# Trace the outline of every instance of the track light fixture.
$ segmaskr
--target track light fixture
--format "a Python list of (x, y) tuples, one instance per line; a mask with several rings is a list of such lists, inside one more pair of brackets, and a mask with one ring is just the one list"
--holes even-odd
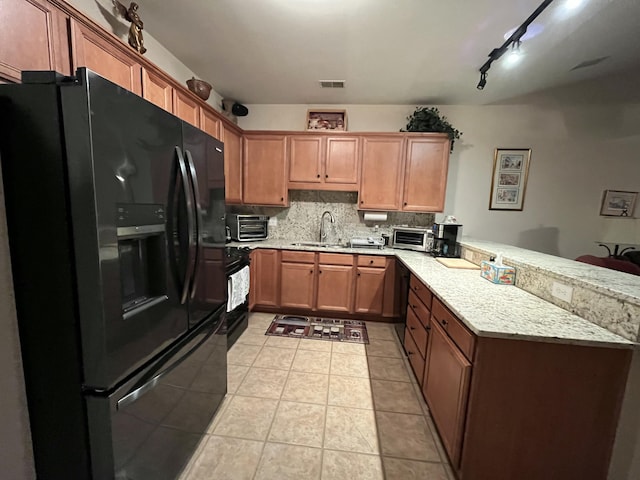
[(479, 90), (483, 90), (486, 84), (487, 80), (486, 81), (487, 75), (487, 73), (481, 73), (480, 80), (477, 86), (478, 91)]
[(480, 68), (480, 80), (477, 86), (477, 90), (483, 90), (487, 82), (487, 73), (490, 68), (492, 63), (500, 58), (509, 48), (509, 46), (513, 46), (513, 48), (518, 49), (521, 43), (521, 39), (527, 31), (527, 28), (554, 0), (545, 0), (537, 8), (511, 35), (501, 46), (492, 50), (488, 55), (489, 59)]

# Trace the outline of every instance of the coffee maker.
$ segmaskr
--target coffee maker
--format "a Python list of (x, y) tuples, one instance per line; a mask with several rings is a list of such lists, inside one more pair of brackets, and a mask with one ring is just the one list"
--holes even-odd
[(462, 229), (462, 224), (446, 223), (434, 223), (432, 230), (433, 232), (433, 244), (431, 254), (435, 257), (439, 257), (460, 258), (460, 243), (459, 245)]

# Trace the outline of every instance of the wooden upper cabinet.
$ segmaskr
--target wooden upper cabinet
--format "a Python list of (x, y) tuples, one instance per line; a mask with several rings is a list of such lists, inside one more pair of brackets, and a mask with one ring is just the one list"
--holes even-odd
[(174, 89), (170, 82), (162, 76), (143, 67), (142, 72), (142, 96), (144, 98), (168, 112), (173, 113), (173, 95)]
[(80, 22), (71, 19), (73, 63), (74, 69), (84, 66), (116, 84), (138, 95), (142, 95), (142, 82), (141, 67), (134, 55), (136, 53), (124, 51), (124, 47), (115, 41), (111, 42)]
[(303, 134), (289, 136), (289, 187), (293, 189), (334, 190), (357, 190), (358, 176), (359, 144), (359, 138), (343, 136), (331, 137), (323, 135), (308, 135)]
[(0, 0), (0, 77), (10, 81), (20, 82), (22, 70), (54, 70), (67, 75), (71, 73), (68, 37), (67, 16), (44, 0)]
[(177, 90), (174, 93), (173, 113), (181, 119), (197, 127), (200, 127), (200, 107), (197, 101), (185, 93)]
[(232, 204), (241, 204), (243, 199), (242, 194), (243, 181), (242, 172), (242, 136), (237, 132), (223, 123), (221, 125), (221, 139), (224, 144), (224, 163), (225, 185), (225, 198), (227, 203)]
[(400, 192), (403, 175), (403, 152), (404, 136), (363, 136), (362, 141), (362, 157), (361, 174), (358, 205), (358, 209), (389, 210), (400, 210)]
[(318, 136), (299, 135), (301, 136), (291, 136), (289, 139), (290, 156), (289, 173), (289, 182), (322, 183), (322, 162), (324, 155), (324, 150), (325, 138)]
[(215, 138), (221, 140), (221, 119), (212, 112), (205, 108), (200, 108), (200, 129)]
[(261, 134), (245, 134), (243, 142), (243, 200), (245, 204), (256, 205), (265, 205), (286, 206), (288, 202), (288, 195), (286, 178), (287, 170), (287, 144), (285, 135)]
[(345, 184), (358, 185), (359, 138), (356, 137), (329, 137), (326, 141), (326, 158), (324, 176), (325, 183), (336, 184)]
[(406, 211), (427, 212), (442, 212), (444, 208), (450, 144), (448, 138), (439, 136), (431, 138), (407, 138), (406, 159), (402, 210)]

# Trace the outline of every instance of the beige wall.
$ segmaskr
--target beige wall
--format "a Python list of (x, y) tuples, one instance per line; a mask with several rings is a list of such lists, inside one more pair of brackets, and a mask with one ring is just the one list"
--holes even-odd
[[(639, 191), (640, 168), (637, 155), (640, 147), (640, 104), (612, 104), (601, 105), (515, 105), (493, 106), (441, 106), (441, 110), (455, 127), (464, 132), (451, 154), (445, 208), (445, 213), (455, 215), (463, 225), (463, 235), (492, 240), (570, 258), (585, 254), (605, 255), (605, 250), (595, 244), (599, 234), (599, 212), (603, 189)], [(494, 151), (498, 148), (532, 148), (531, 165), (523, 211), (490, 211), (488, 207)], [(349, 131), (397, 131), (406, 125), (406, 118), (413, 110), (413, 106), (378, 106), (346, 105)], [(307, 108), (318, 106), (298, 105), (248, 105), (250, 115), (239, 119), (239, 125), (246, 129), (268, 129), (303, 130)]]
[[(112, 0), (64, 0), (86, 15), (106, 30), (118, 36), (126, 45), (128, 37), (128, 24), (124, 19), (115, 16)], [(187, 86), (185, 81), (193, 77), (200, 78), (198, 74), (190, 70), (187, 66), (153, 38), (145, 28), (143, 32), (144, 44), (147, 50), (144, 56), (176, 80), (183, 82), (183, 86)], [(219, 111), (222, 97), (216, 92), (214, 87), (207, 102)], [(144, 9), (152, 7), (145, 7), (144, 3), (140, 2), (139, 14), (144, 23)], [(122, 3), (128, 6), (129, 2), (124, 0)]]

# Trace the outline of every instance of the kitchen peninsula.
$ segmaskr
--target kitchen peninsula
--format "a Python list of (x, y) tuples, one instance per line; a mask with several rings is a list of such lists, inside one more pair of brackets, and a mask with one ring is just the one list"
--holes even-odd
[[(606, 479), (634, 346), (633, 342), (518, 287), (495, 285), (481, 278), (477, 270), (449, 269), (423, 253), (389, 249), (321, 248), (295, 245), (289, 240), (267, 241), (250, 244), (257, 256), (266, 252), (276, 260), (270, 265), (278, 270), (280, 256), (302, 251), (317, 256), (324, 254), (351, 256), (354, 269), (363, 263), (359, 259), (380, 256), (408, 269), (411, 277), (404, 346), (452, 465), (461, 480), (489, 478), (496, 479), (561, 478)], [(463, 256), (477, 263), (497, 247), (513, 255), (518, 253), (508, 247), (480, 242), (464, 244)], [(268, 311), (289, 311), (278, 304), (278, 283), (286, 271), (280, 270), (272, 279), (276, 302)], [(620, 281), (627, 285), (616, 294), (632, 296), (635, 278)], [(529, 270), (535, 270), (535, 257), (551, 257), (529, 251)], [(254, 262), (253, 279), (260, 279), (259, 262)], [(542, 271), (552, 265), (554, 259), (546, 258), (548, 264), (536, 269)], [(518, 266), (526, 281), (525, 261)], [(568, 261), (557, 258), (561, 272)]]

